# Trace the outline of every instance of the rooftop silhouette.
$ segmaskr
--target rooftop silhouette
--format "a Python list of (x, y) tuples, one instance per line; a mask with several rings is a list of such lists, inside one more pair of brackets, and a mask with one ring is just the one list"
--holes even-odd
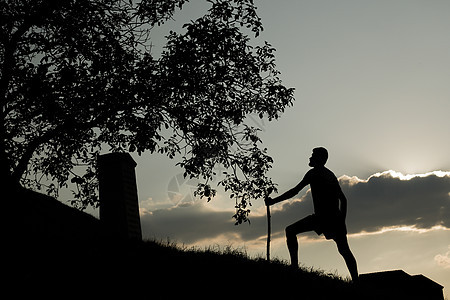
[(394, 270), (363, 274), (360, 275), (361, 286), (363, 287), (365, 291), (370, 292), (384, 299), (402, 299), (417, 300), (421, 299), (434, 300), (443, 300), (443, 286), (422, 275), (410, 275), (402, 270)]

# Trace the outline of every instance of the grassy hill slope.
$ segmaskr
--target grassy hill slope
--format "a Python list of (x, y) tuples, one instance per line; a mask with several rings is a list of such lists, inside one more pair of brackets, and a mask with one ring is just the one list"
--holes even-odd
[(152, 241), (138, 242), (119, 241), (105, 235), (99, 220), (65, 205), (56, 200), (38, 193), (23, 190), (13, 196), (14, 201), (5, 201), (2, 246), (2, 268), (4, 295), (22, 299), (42, 297), (64, 299), (70, 298), (95, 299), (121, 298), (130, 299), (304, 299), (417, 299), (400, 289), (394, 291), (361, 285), (356, 286), (336, 276), (315, 270), (293, 269), (283, 262), (275, 260), (269, 263), (262, 259), (251, 259), (244, 253), (231, 248), (198, 250), (194, 249), (182, 249), (172, 244), (163, 244)]
[(269, 263), (262, 259), (251, 259), (241, 252), (228, 248), (219, 251), (183, 249), (174, 246), (150, 241), (133, 243), (117, 241), (103, 234), (99, 220), (69, 207), (50, 197), (26, 190), (21, 190), (10, 197), (11, 201), (5, 201), (6, 223), (4, 227), (2, 272), (5, 276), (4, 286), (17, 294), (17, 298), (45, 296), (55, 296), (62, 299), (79, 295), (85, 298), (99, 298), (120, 297), (125, 294), (127, 299), (268, 299), (274, 297), (282, 297), (286, 299), (352, 299), (355, 291), (351, 284), (340, 279), (317, 271), (293, 270), (280, 261)]
[(294, 270), (280, 261), (268, 263), (262, 259), (250, 259), (244, 253), (230, 249), (220, 250), (188, 250), (148, 241), (140, 243), (94, 242), (66, 242), (45, 241), (45, 245), (38, 245), (25, 256), (15, 259), (19, 268), (14, 273), (12, 285), (27, 286), (32, 292), (34, 296), (54, 292), (58, 295), (78, 293), (103, 298), (126, 293), (128, 299), (144, 298), (149, 299), (267, 299), (280, 297), (287, 299), (355, 299), (355, 290), (351, 284), (336, 277), (317, 271), (309, 271), (302, 269)]

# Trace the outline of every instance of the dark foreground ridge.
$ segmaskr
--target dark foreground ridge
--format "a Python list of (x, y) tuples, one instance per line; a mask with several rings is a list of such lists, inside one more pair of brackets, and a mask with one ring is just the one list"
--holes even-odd
[[(172, 244), (149, 241), (120, 241), (103, 233), (99, 220), (67, 206), (49, 197), (28, 191), (22, 191), (17, 202), (7, 211), (12, 211), (8, 233), (5, 238), (3, 258), (4, 264), (3, 273), (7, 279), (4, 286), (18, 298), (43, 296), (62, 299), (78, 297), (106, 299), (110, 297), (125, 297), (129, 299), (346, 299), (399, 299), (412, 300), (417, 299), (407, 286), (385, 285), (379, 274), (363, 280), (358, 285), (318, 270), (293, 269), (283, 262), (276, 260), (269, 263), (262, 259), (250, 259), (244, 252), (228, 247), (221, 249), (183, 249)], [(392, 273), (391, 275), (410, 276), (405, 273)]]
[(91, 243), (87, 244), (73, 243), (47, 243), (25, 257), (14, 259), (14, 270), (11, 284), (22, 293), (36, 295), (84, 294), (103, 298), (125, 293), (128, 299), (144, 298), (149, 299), (268, 299), (267, 297), (281, 297), (288, 299), (339, 299), (363, 299), (355, 296), (356, 290), (351, 284), (334, 276), (318, 271), (308, 271), (304, 269), (294, 270), (280, 261), (268, 263), (263, 259), (250, 259), (242, 252), (228, 248), (221, 250), (184, 250), (171, 245), (164, 245), (151, 241), (135, 243)]

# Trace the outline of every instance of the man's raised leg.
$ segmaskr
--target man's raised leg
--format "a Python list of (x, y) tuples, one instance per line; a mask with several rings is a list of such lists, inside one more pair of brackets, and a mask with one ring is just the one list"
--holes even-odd
[(291, 259), (291, 266), (298, 267), (298, 247), (297, 234), (313, 230), (314, 226), (313, 220), (312, 216), (308, 216), (298, 221), (297, 222), (286, 227), (285, 231), (286, 233), (286, 237), (287, 245)]
[(286, 239), (287, 245), (291, 260), (291, 266), (298, 267), (298, 243), (296, 233), (292, 230), (291, 225), (286, 228)]

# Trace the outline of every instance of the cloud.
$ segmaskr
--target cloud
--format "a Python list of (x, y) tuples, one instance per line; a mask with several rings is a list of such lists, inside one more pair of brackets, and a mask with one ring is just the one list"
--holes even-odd
[(169, 208), (171, 207), (175, 204), (168, 199), (161, 199), (157, 200), (152, 198), (152, 197), (147, 198), (147, 199), (139, 201), (139, 213), (141, 216), (150, 213), (155, 210), (161, 208)]
[(339, 179), (343, 190), (349, 200), (348, 209), (348, 228), (351, 233), (378, 231), (384, 227), (400, 227), (409, 226), (421, 229), (429, 229), (435, 226), (450, 228), (450, 172), (437, 172), (415, 175), (404, 175), (391, 171), (374, 174), (366, 180), (361, 180), (344, 176)]
[[(390, 228), (413, 228), (419, 232), (438, 226), (450, 228), (450, 172), (436, 172), (414, 175), (405, 175), (392, 171), (374, 174), (365, 180), (345, 175), (339, 178), (342, 188), (348, 199), (347, 227), (349, 233), (373, 233)], [(250, 215), (251, 225), (233, 226), (234, 222), (232, 218), (233, 212), (213, 209), (210, 205), (201, 201), (186, 203), (180, 203), (174, 207), (149, 211), (141, 211), (141, 221), (144, 235), (151, 238), (169, 238), (189, 244), (200, 242), (204, 240), (212, 240), (218, 237), (232, 241), (240, 240), (249, 243), (265, 242), (267, 223), (264, 210), (255, 209)], [(309, 190), (300, 198), (283, 202), (272, 207), (272, 239), (284, 237), (284, 227), (312, 213), (313, 209), (311, 194)], [(308, 237), (316, 237), (315, 233), (310, 233)]]
[(150, 212), (145, 212), (141, 214), (141, 224), (145, 237), (150, 238), (168, 238), (188, 244), (193, 243), (205, 239), (212, 239), (219, 235), (227, 234), (233, 226), (231, 217), (233, 213), (222, 211), (214, 211), (210, 209), (202, 202), (198, 201), (199, 202), (185, 203), (166, 209), (160, 209)]
[[(439, 254), (434, 257), (435, 262), (440, 266), (446, 269), (450, 269), (450, 251), (448, 251), (443, 255)], [(450, 250), (450, 245), (449, 248)]]

